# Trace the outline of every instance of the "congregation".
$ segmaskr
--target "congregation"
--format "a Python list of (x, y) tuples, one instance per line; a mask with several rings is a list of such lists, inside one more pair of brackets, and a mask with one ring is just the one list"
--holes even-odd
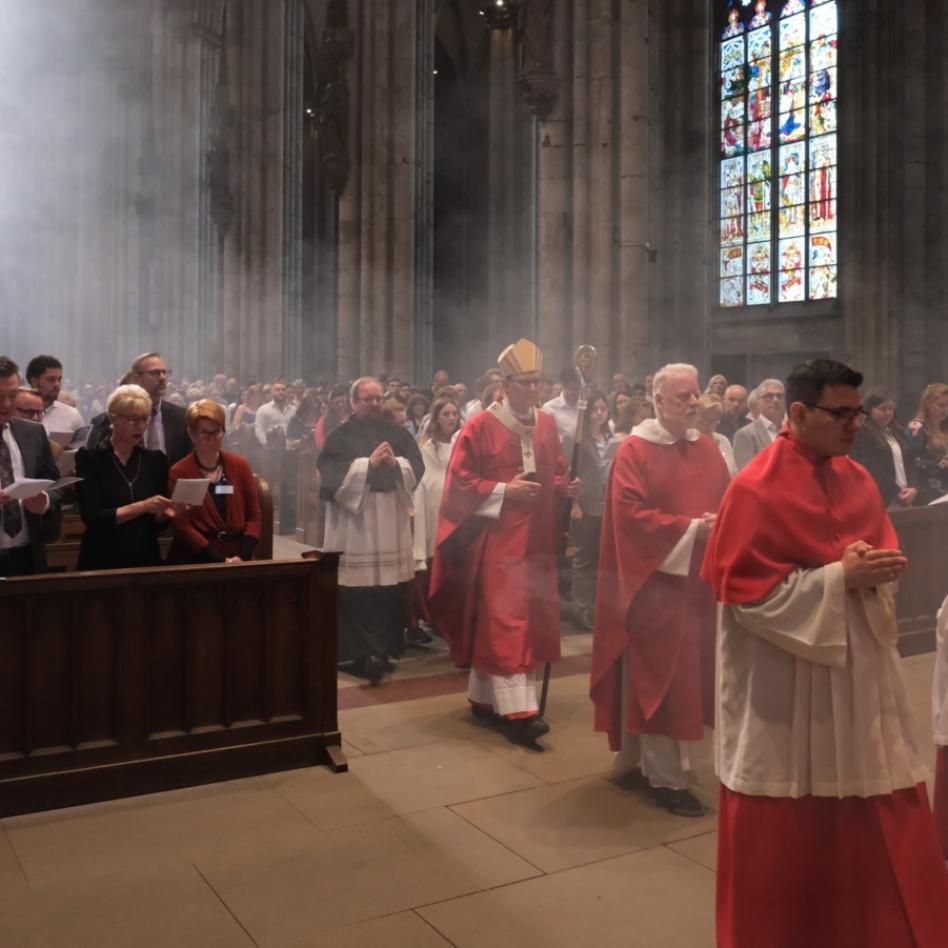
[[(468, 675), (471, 712), (513, 742), (541, 752), (549, 669), (560, 657), (560, 622), (593, 631), (591, 695), (596, 729), (607, 733), (617, 773), (639, 777), (658, 803), (681, 817), (702, 816), (706, 809), (690, 789), (697, 762), (715, 728), (715, 767), (722, 782), (717, 929), (720, 945), (750, 945), (773, 917), (792, 927), (802, 898), (824, 931), (853, 922), (869, 891), (879, 912), (859, 923), (883, 932), (881, 945), (936, 944), (945, 918), (943, 859), (948, 858), (948, 750), (940, 748), (933, 823), (924, 788), (926, 773), (898, 675), (893, 590), (907, 564), (886, 511), (935, 503), (948, 496), (948, 384), (926, 385), (914, 416), (900, 419), (893, 397), (841, 364), (820, 359), (797, 367), (786, 382), (767, 378), (750, 390), (715, 374), (702, 391), (693, 365), (668, 364), (635, 385), (617, 372), (605, 386), (568, 366), (554, 383), (535, 344), (521, 338), (470, 387), (438, 370), (426, 388), (385, 374), (340, 383), (175, 379), (158, 351), (138, 355), (118, 384), (69, 384), (56, 357), (37, 355), (25, 368), (0, 355), (0, 577), (41, 574), (64, 507), (74, 506), (84, 526), (77, 568), (91, 570), (157, 566), (163, 561), (160, 537), (170, 535), (167, 563), (234, 563), (254, 559), (263, 517), (253, 476), (278, 457), (281, 531), (314, 520), (316, 547), (339, 552), (339, 667), (378, 686), (409, 647), (424, 647), (440, 636)], [(788, 888), (820, 844), (838, 860), (800, 889)], [(21, 500), (4, 492), (28, 478), (51, 485)], [(316, 509), (299, 482), (300, 456), (316, 486)], [(201, 501), (177, 490), (188, 482), (207, 482)], [(859, 870), (862, 887), (838, 880)], [(910, 854), (896, 844), (901, 834), (914, 842)], [(67, 470), (79, 480), (55, 490)]]

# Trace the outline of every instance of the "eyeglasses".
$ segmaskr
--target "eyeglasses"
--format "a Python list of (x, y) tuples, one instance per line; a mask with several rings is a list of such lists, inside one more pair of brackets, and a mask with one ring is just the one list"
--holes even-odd
[(518, 386), (524, 388), (534, 388), (538, 389), (542, 384), (542, 380), (538, 379), (530, 379), (526, 380), (511, 378), (509, 378), (509, 381)]
[(215, 440), (223, 435), (223, 430), (218, 428), (210, 431), (201, 429), (199, 429), (192, 433), (197, 437), (206, 440)]
[[(783, 401), (786, 395), (782, 392), (768, 392), (770, 393), (765, 393), (759, 396), (759, 400), (774, 401)], [(809, 406), (812, 407), (821, 407), (819, 406)]]
[(804, 403), (808, 407), (826, 412), (840, 425), (847, 426), (856, 421), (861, 423), (868, 417), (868, 413), (861, 406), (855, 409), (843, 408), (833, 408), (816, 404)]
[(162, 368), (160, 369), (145, 370), (139, 373), (142, 375), (147, 375), (156, 378), (160, 377), (163, 375), (169, 377), (172, 375), (171, 369)]
[(17, 409), (17, 412), (24, 417), (39, 420), (43, 419), (45, 413), (43, 409)]

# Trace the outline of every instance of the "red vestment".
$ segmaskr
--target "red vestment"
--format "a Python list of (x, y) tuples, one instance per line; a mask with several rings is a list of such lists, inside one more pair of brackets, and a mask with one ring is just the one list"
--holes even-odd
[(560, 499), (569, 472), (552, 417), (538, 411), (532, 437), (537, 477), (541, 487), (534, 504), (514, 504), (504, 500), (498, 520), (476, 514), (498, 482), (507, 483), (524, 470), (521, 438), (488, 410), (475, 415), (463, 428), (454, 447), (445, 479), (429, 591), (429, 608), (436, 625), (450, 645), (455, 663), (484, 673), (507, 676), (532, 670), (536, 665), (560, 659), (559, 610), (556, 569)]
[(875, 483), (865, 468), (845, 456), (815, 462), (810, 452), (791, 437), (787, 429), (782, 430), (769, 448), (753, 458), (734, 480), (721, 507), (702, 568), (702, 576), (714, 588), (718, 601), (730, 605), (762, 600), (796, 568), (813, 569), (840, 560), (846, 547), (861, 539), (877, 548), (898, 548), (898, 539)]
[[(634, 435), (621, 444), (611, 470), (604, 507), (590, 693), (595, 705), (595, 729), (608, 732), (611, 749), (620, 750), (622, 729), (630, 733), (654, 733), (684, 740), (700, 740), (704, 725), (713, 723), (714, 604), (711, 591), (696, 575), (704, 545), (695, 541), (689, 576), (668, 575), (657, 570), (691, 525), (692, 520), (717, 509), (728, 483), (728, 471), (718, 448), (709, 437), (657, 445)], [(622, 719), (622, 660), (628, 654), (628, 701), (624, 723)]]
[[(739, 793), (723, 785), (720, 808), (717, 889), (717, 935), (720, 948), (934, 948), (948, 944), (948, 878), (938, 848), (925, 788), (923, 784), (873, 796), (832, 796), (772, 797)], [(839, 561), (846, 547), (861, 539), (877, 548), (896, 548), (899, 542), (874, 481), (865, 469), (846, 457), (820, 459), (783, 429), (771, 447), (757, 455), (735, 478), (723, 501), (701, 571), (721, 603), (736, 605), (762, 600), (795, 569), (815, 569)], [(753, 666), (736, 670), (749, 678), (760, 670)], [(756, 748), (747, 745), (744, 752), (752, 759)]]

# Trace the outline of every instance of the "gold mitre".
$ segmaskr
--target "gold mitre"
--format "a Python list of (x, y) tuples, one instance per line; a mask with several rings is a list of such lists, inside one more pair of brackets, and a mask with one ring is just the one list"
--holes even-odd
[(511, 376), (542, 371), (542, 365), (543, 357), (542, 352), (534, 343), (527, 339), (521, 338), (515, 343), (510, 345), (503, 350), (497, 360), (499, 366), (506, 376)]

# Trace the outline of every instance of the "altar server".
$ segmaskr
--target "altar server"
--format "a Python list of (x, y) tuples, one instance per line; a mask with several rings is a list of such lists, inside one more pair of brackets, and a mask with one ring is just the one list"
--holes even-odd
[(863, 376), (841, 363), (817, 359), (795, 368), (788, 381), (789, 426), (734, 479), (722, 506), (702, 570), (721, 603), (717, 671), (716, 768), (722, 784), (719, 823), (717, 926), (719, 948), (937, 948), (948, 939), (948, 882), (925, 789), (926, 769), (900, 672), (893, 586), (907, 565), (871, 475), (847, 457), (864, 414), (858, 390)]

